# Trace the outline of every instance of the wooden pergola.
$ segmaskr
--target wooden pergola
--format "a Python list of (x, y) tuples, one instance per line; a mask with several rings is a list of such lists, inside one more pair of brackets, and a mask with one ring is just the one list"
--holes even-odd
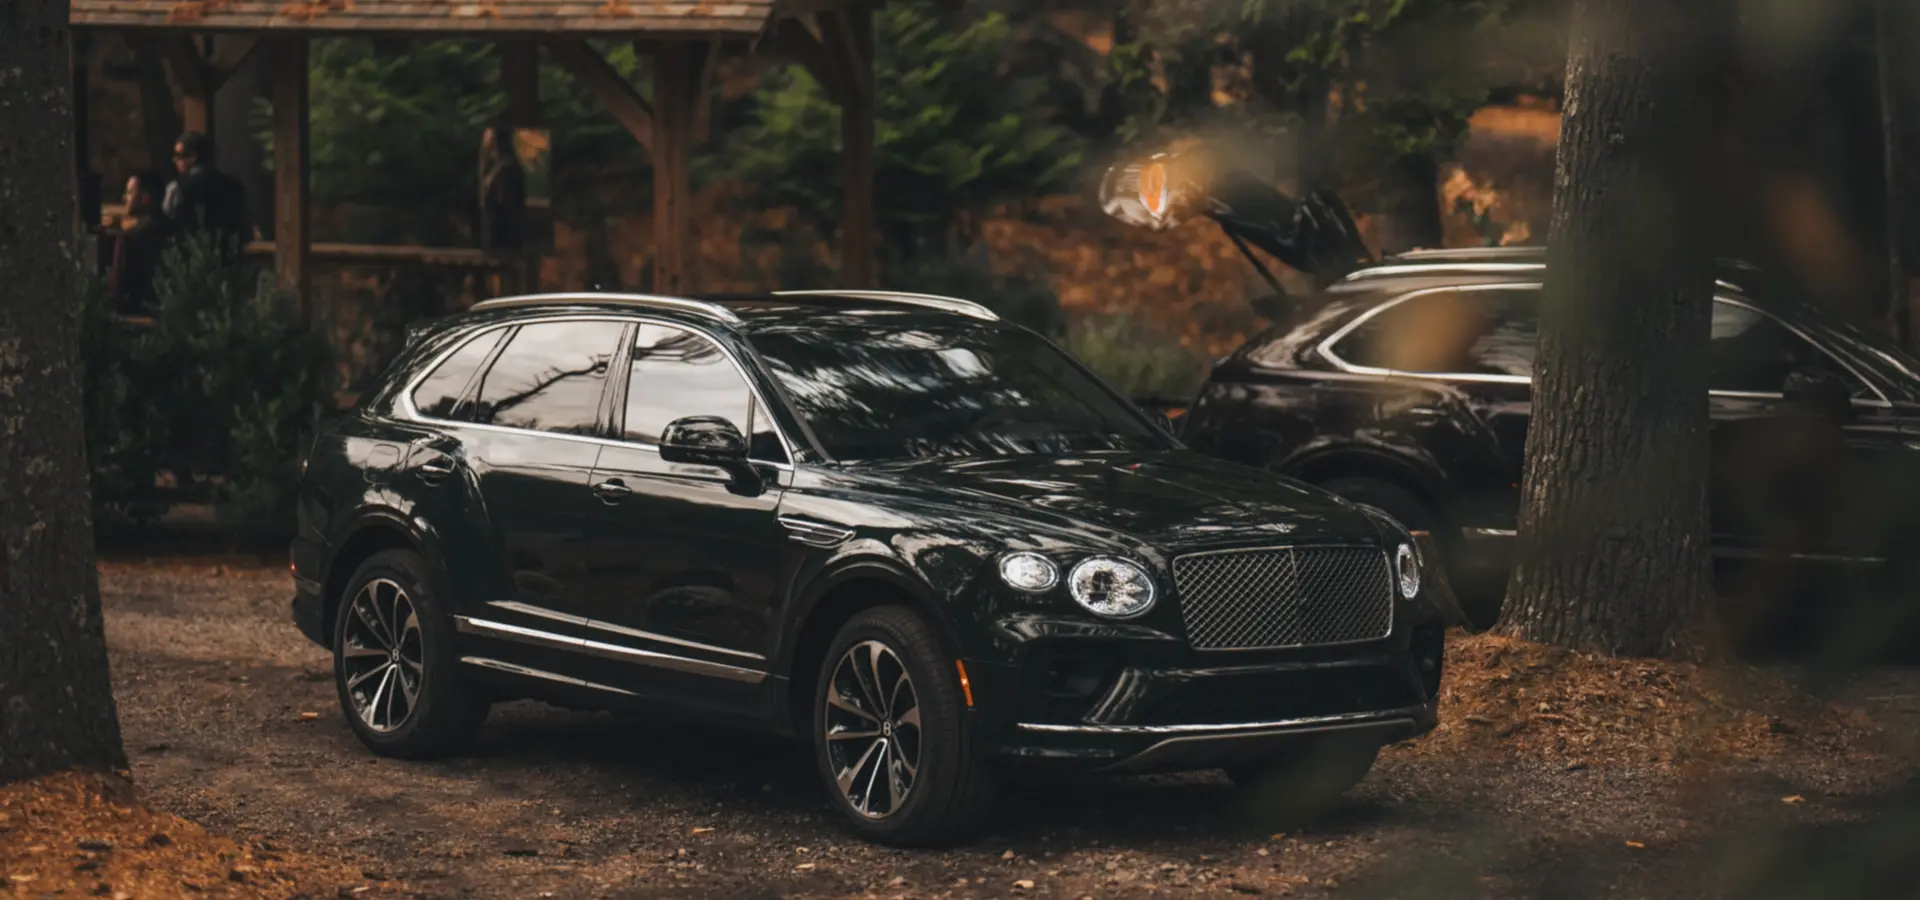
[[(185, 128), (211, 134), (214, 94), (226, 78), (257, 54), (265, 54), (272, 73), (274, 241), (254, 250), (271, 253), (279, 283), (304, 313), (309, 309), (310, 268), (317, 252), (311, 239), (308, 167), (308, 45), (314, 37), (420, 38), (459, 37), (501, 41), (509, 124), (522, 128), (538, 125), (537, 64), (541, 49), (566, 70), (645, 148), (654, 171), (655, 290), (664, 294), (689, 292), (692, 248), (689, 238), (689, 158), (709, 129), (710, 93), (722, 54), (768, 54), (803, 64), (843, 108), (844, 184), (840, 277), (847, 287), (874, 286), (872, 9), (882, 0), (298, 0), (72, 0), (71, 24), (78, 30), (115, 31), (160, 45), (182, 99)], [(462, 248), (362, 248), (322, 244), (320, 258), (389, 263), (417, 256), (445, 261), (470, 255), (484, 268), (481, 251)], [(632, 40), (652, 67), (653, 96), (644, 96), (590, 45), (588, 40)]]

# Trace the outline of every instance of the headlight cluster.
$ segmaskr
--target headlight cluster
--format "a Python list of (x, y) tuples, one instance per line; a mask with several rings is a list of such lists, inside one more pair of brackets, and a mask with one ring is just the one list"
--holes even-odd
[[(1121, 559), (1097, 556), (1082, 560), (1066, 576), (1069, 595), (1083, 607), (1099, 615), (1114, 618), (1129, 618), (1143, 614), (1151, 608), (1157, 596), (1153, 577), (1140, 565)], [(1002, 557), (999, 564), (1000, 578), (1011, 587), (1028, 593), (1041, 593), (1052, 589), (1059, 584), (1061, 576), (1057, 565), (1042, 555), (1019, 551)]]
[(1412, 599), (1417, 596), (1421, 585), (1421, 577), (1418, 557), (1412, 544), (1402, 543), (1396, 549), (1394, 557), (1394, 571), (1399, 592), (1404, 599)]

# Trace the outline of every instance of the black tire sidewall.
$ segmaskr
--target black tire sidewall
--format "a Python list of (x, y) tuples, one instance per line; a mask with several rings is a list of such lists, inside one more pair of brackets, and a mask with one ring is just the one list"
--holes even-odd
[[(361, 742), (378, 754), (406, 758), (424, 758), (455, 750), (469, 740), (485, 710), (458, 674), (452, 622), (443, 606), (430, 569), (420, 555), (408, 550), (389, 550), (375, 554), (360, 565), (349, 582), (334, 616), (332, 642), (334, 681), (342, 714)], [(423, 669), (417, 708), (400, 728), (384, 733), (373, 731), (358, 717), (347, 689), (342, 649), (354, 598), (366, 584), (377, 579), (391, 579), (406, 592), (419, 619), (422, 635)]]
[[(885, 843), (907, 845), (944, 842), (972, 823), (954, 820), (956, 808), (969, 805), (956, 802), (954, 794), (982, 775), (965, 770), (974, 764), (963, 694), (954, 669), (931, 627), (916, 613), (903, 607), (882, 607), (856, 615), (834, 638), (818, 673), (812, 703), (810, 729), (817, 769), (836, 809), (863, 837)], [(883, 819), (868, 819), (853, 809), (837, 786), (825, 738), (826, 698), (835, 669), (849, 648), (868, 639), (878, 641), (890, 649), (907, 669), (922, 712), (919, 767), (905, 804)]]

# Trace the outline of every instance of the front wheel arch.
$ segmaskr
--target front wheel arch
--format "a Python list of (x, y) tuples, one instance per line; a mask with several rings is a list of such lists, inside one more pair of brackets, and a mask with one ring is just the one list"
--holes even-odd
[(786, 673), (788, 686), (776, 699), (785, 707), (777, 712), (777, 720), (797, 735), (809, 735), (813, 688), (826, 650), (843, 625), (861, 613), (882, 606), (902, 606), (920, 613), (931, 625), (951, 659), (960, 659), (960, 645), (944, 612), (932, 598), (929, 587), (892, 564), (875, 560), (849, 563), (818, 579), (806, 593), (786, 633), (794, 636), (782, 646), (779, 670)]

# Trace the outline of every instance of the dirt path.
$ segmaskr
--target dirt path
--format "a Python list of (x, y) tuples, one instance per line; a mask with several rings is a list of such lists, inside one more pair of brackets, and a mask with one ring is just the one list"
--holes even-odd
[[(136, 779), (151, 804), (213, 827), (247, 832), (289, 847), (356, 860), (370, 879), (397, 880), (426, 897), (1186, 896), (1633, 897), (1755, 896), (1795, 884), (1775, 870), (1790, 848), (1834, 845), (1816, 859), (1868, 872), (1862, 853), (1920, 803), (1894, 792), (1897, 766), (1805, 765), (1786, 773), (1731, 771), (1701, 790), (1680, 792), (1660, 768), (1577, 768), (1539, 762), (1506, 765), (1389, 753), (1338, 815), (1300, 834), (1249, 834), (1229, 811), (1232, 791), (1215, 778), (1101, 780), (1023, 785), (1002, 805), (987, 836), (972, 847), (940, 853), (890, 851), (852, 840), (831, 819), (801, 748), (665, 722), (636, 722), (521, 703), (497, 709), (475, 757), (430, 764), (383, 761), (363, 751), (339, 716), (325, 653), (300, 639), (286, 618), (286, 574), (275, 568), (178, 560), (105, 565), (103, 585), (120, 711)], [(1888, 671), (1855, 685), (1855, 697), (1920, 738), (1920, 672)], [(1895, 852), (1886, 875), (1919, 889), (1917, 863)]]

